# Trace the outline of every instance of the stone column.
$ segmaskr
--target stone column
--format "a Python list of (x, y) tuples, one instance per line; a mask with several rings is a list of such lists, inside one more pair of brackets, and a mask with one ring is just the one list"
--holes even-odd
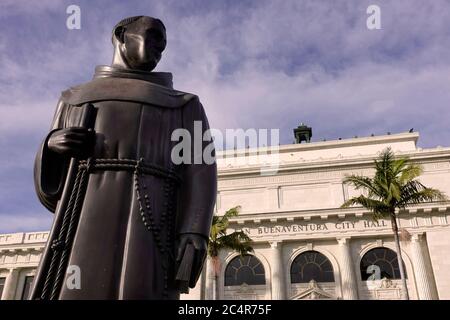
[(431, 300), (438, 299), (438, 296), (433, 274), (431, 263), (428, 258), (428, 255), (425, 254), (423, 246), (424, 242), (423, 234), (412, 234), (410, 243), (411, 247), (411, 252), (413, 268), (416, 281), (416, 285), (418, 294), (418, 298), (421, 300)]
[(204, 265), (199, 281), (201, 281), (200, 292), (200, 300), (206, 300), (206, 288), (207, 270), (207, 258), (204, 263)]
[(337, 238), (339, 247), (340, 257), (340, 268), (342, 288), (342, 294), (344, 300), (357, 300), (358, 298), (357, 282), (356, 279), (353, 265), (353, 261), (351, 257), (350, 242), (350, 237)]
[(18, 269), (12, 268), (14, 269), (10, 269), (9, 273), (5, 281), (5, 284), (3, 292), (1, 299), (4, 300), (14, 300), (17, 287), (18, 280), (19, 274), (19, 269)]
[(272, 300), (282, 300), (286, 299), (285, 280), (285, 276), (283, 260), (282, 249), (282, 241), (274, 241), (270, 243), (272, 249), (270, 265), (271, 275), (271, 281), (272, 293), (271, 291)]
[(212, 258), (208, 256), (206, 264), (206, 272), (205, 295), (205, 299), (207, 300), (211, 300), (218, 299), (218, 297), (216, 297), (215, 274)]

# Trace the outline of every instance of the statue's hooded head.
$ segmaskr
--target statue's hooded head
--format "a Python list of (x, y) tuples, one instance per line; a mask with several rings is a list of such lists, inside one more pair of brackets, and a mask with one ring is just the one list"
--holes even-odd
[(166, 30), (164, 25), (161, 20), (146, 16), (137, 16), (124, 19), (117, 24), (113, 29), (112, 40), (115, 50), (113, 62), (113, 66), (118, 66), (124, 68), (146, 71), (152, 71), (160, 60), (162, 53), (166, 46)]

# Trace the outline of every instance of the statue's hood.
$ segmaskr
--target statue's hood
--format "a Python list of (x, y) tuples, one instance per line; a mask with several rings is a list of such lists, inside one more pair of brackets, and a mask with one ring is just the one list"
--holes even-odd
[(112, 100), (138, 102), (172, 108), (181, 107), (196, 96), (192, 94), (175, 90), (172, 87), (172, 74), (164, 72), (146, 72), (135, 70), (122, 69), (106, 66), (98, 66), (92, 81), (76, 86), (62, 92), (61, 99), (68, 104), (77, 105), (83, 104), (89, 102)]

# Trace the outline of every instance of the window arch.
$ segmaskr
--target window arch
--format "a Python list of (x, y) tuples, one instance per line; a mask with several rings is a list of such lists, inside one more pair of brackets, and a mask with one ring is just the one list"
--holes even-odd
[(266, 283), (265, 278), (265, 272), (264, 267), (261, 262), (258, 258), (252, 255), (245, 255), (243, 256), (238, 256), (232, 259), (228, 264), (225, 270), (225, 286), (238, 286), (244, 283), (251, 285), (263, 285)]
[(292, 263), (290, 271), (291, 279), (291, 283), (307, 283), (314, 279), (317, 282), (334, 282), (334, 271), (332, 265), (330, 261), (326, 256), (319, 252), (312, 250), (301, 253), (297, 256)]
[[(375, 265), (378, 266), (380, 271), (380, 279), (386, 278), (391, 279), (400, 279), (400, 274), (398, 261), (396, 252), (388, 248), (384, 247), (379, 247), (370, 250), (363, 256), (360, 263), (360, 267), (361, 279), (365, 281), (373, 274), (375, 274), (379, 271), (371, 266)], [(406, 270), (404, 266), (405, 274), (406, 278)]]

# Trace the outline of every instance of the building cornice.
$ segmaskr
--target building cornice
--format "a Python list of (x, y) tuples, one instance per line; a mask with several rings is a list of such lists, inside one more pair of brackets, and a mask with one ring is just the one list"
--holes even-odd
[[(364, 167), (369, 165), (373, 165), (373, 161), (378, 157), (378, 154), (373, 154), (369, 155), (362, 155), (347, 157), (337, 157), (324, 159), (320, 158), (312, 160), (301, 160), (286, 161), (279, 163), (277, 170), (277, 174), (310, 170), (324, 170), (328, 171), (335, 170), (339, 168), (355, 167)], [(440, 148), (424, 149), (417, 149), (413, 151), (395, 153), (398, 156), (402, 156), (409, 157), (412, 161), (419, 162), (424, 162), (440, 160), (445, 161), (450, 161), (450, 148)], [(258, 164), (256, 165), (241, 165), (218, 168), (218, 177), (223, 179), (234, 178), (238, 176), (260, 176), (262, 171), (266, 168)], [(267, 171), (270, 172), (271, 168), (267, 167)]]
[[(379, 144), (385, 144), (397, 142), (405, 142), (410, 141), (417, 143), (419, 136), (419, 132), (415, 132), (411, 133), (403, 133), (387, 135), (375, 136), (337, 140), (324, 141), (299, 144), (290, 144), (278, 146), (276, 147), (280, 153), (299, 152), (318, 150), (339, 148)], [(236, 150), (232, 149), (217, 151), (217, 158), (228, 157), (237, 157), (270, 153), (275, 147), (263, 147), (243, 149), (238, 149)]]
[[(337, 207), (335, 208), (299, 210), (273, 210), (270, 212), (255, 212), (250, 211), (241, 213), (236, 217), (230, 219), (230, 224), (239, 224), (269, 222), (275, 223), (276, 222), (286, 221), (290, 222), (297, 221), (310, 221), (313, 219), (325, 220), (335, 218), (343, 220), (354, 217), (359, 218), (373, 214), (368, 210), (362, 207), (348, 208), (341, 208)], [(405, 210), (398, 211), (399, 216), (423, 214), (443, 214), (450, 211), (450, 201), (445, 201), (443, 202), (435, 202), (408, 206)]]

